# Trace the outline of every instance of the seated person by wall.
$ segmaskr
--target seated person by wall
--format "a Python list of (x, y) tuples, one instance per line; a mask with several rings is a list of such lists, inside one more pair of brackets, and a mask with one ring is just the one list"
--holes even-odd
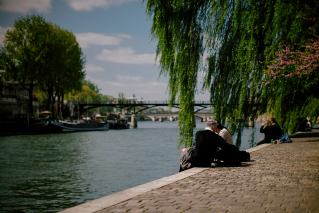
[(310, 122), (305, 118), (303, 118), (299, 125), (297, 132), (298, 131), (311, 131), (312, 126), (311, 123), (312, 122)]
[[(235, 148), (238, 150), (235, 146), (228, 143), (221, 137), (213, 131), (218, 125), (217, 121), (213, 119), (206, 121), (206, 126), (205, 130), (201, 130), (195, 133), (195, 143), (196, 143), (195, 147), (190, 148), (185, 152), (189, 153), (182, 153), (180, 160), (181, 164), (180, 171), (193, 167), (210, 167), (216, 156), (217, 150), (221, 149), (225, 151)], [(185, 166), (186, 164), (187, 162), (187, 166)]]
[(283, 130), (279, 125), (275, 119), (276, 118), (271, 117), (269, 120), (271, 123), (272, 124), (275, 136), (274, 140), (276, 140), (280, 138), (284, 135), (284, 131)]
[(266, 143), (271, 143), (271, 140), (276, 140), (278, 137), (278, 131), (279, 131), (276, 126), (272, 125), (272, 122), (269, 120), (268, 120), (264, 123), (262, 123), (260, 130), (261, 133), (264, 133), (265, 137), (258, 143), (256, 144), (259, 145)]
[(217, 123), (218, 125), (213, 127), (213, 131), (223, 138), (226, 142), (232, 145), (233, 145), (233, 142), (232, 137), (228, 130), (227, 129), (227, 128), (222, 125), (221, 124), (218, 120)]

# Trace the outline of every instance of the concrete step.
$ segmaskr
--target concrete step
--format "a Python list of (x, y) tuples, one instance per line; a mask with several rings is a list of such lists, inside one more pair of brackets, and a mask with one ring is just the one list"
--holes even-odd
[(319, 129), (313, 129), (310, 131), (302, 131), (294, 133), (295, 134), (288, 135), (289, 138), (297, 138), (312, 137), (319, 137)]

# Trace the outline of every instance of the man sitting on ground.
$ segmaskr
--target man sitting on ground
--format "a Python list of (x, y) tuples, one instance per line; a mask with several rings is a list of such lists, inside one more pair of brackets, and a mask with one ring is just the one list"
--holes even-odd
[(196, 146), (194, 152), (194, 166), (197, 167), (210, 167), (214, 159), (216, 154), (217, 148), (221, 148), (223, 150), (227, 150), (231, 149), (233, 145), (228, 144), (224, 139), (215, 133), (214, 134), (214, 129), (216, 129), (218, 124), (217, 120), (211, 119), (206, 122), (206, 126), (205, 130), (201, 130), (197, 132), (196, 131), (195, 138)]

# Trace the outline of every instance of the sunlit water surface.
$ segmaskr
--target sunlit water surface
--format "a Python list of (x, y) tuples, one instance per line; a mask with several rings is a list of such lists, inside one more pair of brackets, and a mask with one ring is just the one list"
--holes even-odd
[[(180, 149), (177, 149), (178, 134), (177, 127), (177, 122), (166, 121), (162, 123), (158, 122), (145, 121), (138, 123), (138, 128), (125, 130), (112, 130), (100, 132), (86, 132), (33, 135), (28, 135), (0, 137), (0, 212), (56, 212), (105, 196), (148, 182), (178, 173)], [(241, 151), (250, 148), (249, 142), (251, 133), (255, 131), (253, 142), (264, 136), (259, 132), (260, 124), (256, 123), (255, 128), (245, 128), (242, 139)], [(204, 123), (197, 122), (197, 127), (194, 132), (204, 128)]]

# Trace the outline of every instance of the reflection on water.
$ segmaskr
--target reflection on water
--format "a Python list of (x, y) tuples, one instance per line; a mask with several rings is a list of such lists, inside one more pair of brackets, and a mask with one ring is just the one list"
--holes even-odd
[[(177, 122), (138, 122), (138, 129), (118, 130), (111, 130), (103, 132), (90, 132), (22, 136), (0, 137), (0, 210), (4, 212), (55, 212), (129, 188), (170, 175), (177, 174), (179, 167), (179, 158), (180, 152), (177, 147), (178, 134), (177, 129)], [(243, 133), (241, 149), (246, 149), (250, 147), (249, 137), (255, 128), (246, 128)], [(204, 128), (205, 123), (197, 123), (197, 127), (194, 132)], [(255, 134), (255, 141), (264, 136), (257, 130)], [(255, 127), (259, 129), (260, 123)]]

